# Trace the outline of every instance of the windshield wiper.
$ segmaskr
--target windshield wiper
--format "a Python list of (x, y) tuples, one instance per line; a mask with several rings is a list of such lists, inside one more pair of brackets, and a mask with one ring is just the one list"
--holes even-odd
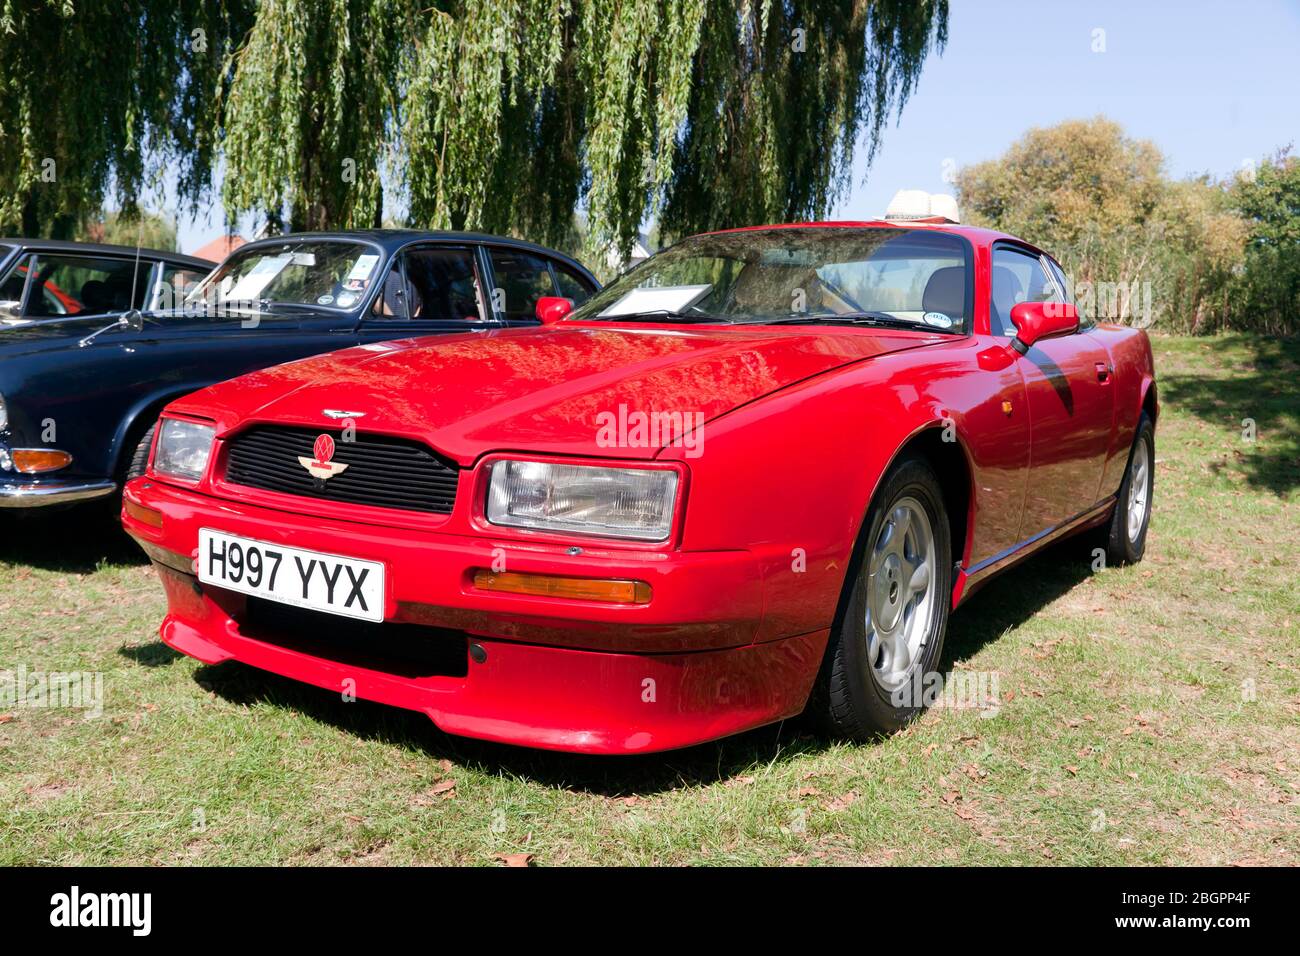
[(626, 313), (614, 315), (593, 317), (595, 321), (670, 321), (696, 323), (722, 323), (731, 324), (733, 320), (725, 317), (702, 312), (687, 313), (671, 310), (659, 309)]
[(922, 323), (900, 318), (887, 313), (872, 311), (863, 312), (800, 314), (759, 320), (747, 321), (739, 324), (841, 324), (862, 325), (938, 332), (949, 331)]

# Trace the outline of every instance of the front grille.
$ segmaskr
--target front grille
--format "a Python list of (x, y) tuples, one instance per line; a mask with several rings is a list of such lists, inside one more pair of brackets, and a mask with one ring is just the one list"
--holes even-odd
[[(341, 432), (298, 427), (261, 425), (252, 427), (228, 440), (225, 479), (231, 483), (278, 492), (336, 502), (444, 514), (452, 512), (459, 478), (458, 467), (418, 442), (386, 436), (355, 434), (352, 441), (342, 441)], [(317, 437), (327, 433), (336, 441), (332, 461), (349, 466), (345, 470), (324, 481), (314, 478), (299, 461), (299, 457), (314, 459), (313, 445)]]
[(240, 632), (243, 636), (310, 656), (351, 666), (413, 679), (433, 676), (464, 677), (468, 672), (468, 639), (465, 632), (413, 624), (392, 622), (374, 623), (291, 606), (249, 596), (244, 612), (238, 616)]

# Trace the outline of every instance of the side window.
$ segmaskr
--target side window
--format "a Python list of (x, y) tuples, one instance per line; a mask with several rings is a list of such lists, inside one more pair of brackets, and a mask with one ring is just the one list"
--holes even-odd
[[(402, 289), (406, 308), (393, 307), (393, 315), (400, 318), (479, 322), (481, 318), (479, 287), (473, 252), (465, 249), (432, 247), (414, 249), (405, 253), (403, 258), (407, 282)], [(389, 299), (389, 284), (385, 285), (385, 300)]]
[(151, 271), (150, 263), (141, 260), (138, 271), (134, 259), (100, 259), (86, 257), (37, 255), (34, 261), (33, 284), (27, 307), (27, 315), (37, 317), (102, 313), (124, 311), (143, 299), (142, 294)]
[(516, 321), (534, 320), (536, 302), (540, 297), (557, 295), (547, 262), (533, 255), (508, 249), (492, 249), (490, 253), (496, 286), (504, 297), (504, 303), (498, 302), (507, 320)]
[(593, 291), (588, 282), (559, 262), (552, 261), (552, 267), (555, 279), (559, 289), (558, 295), (571, 299), (576, 307), (586, 301), (591, 295)]
[(1056, 285), (1044, 271), (1041, 260), (1036, 256), (1008, 247), (995, 247), (992, 257), (990, 314), (990, 334), (1012, 337), (1017, 330), (1011, 320), (1011, 309), (1021, 302), (1061, 301)]
[[(1078, 306), (1074, 297), (1065, 275), (1059, 264), (1050, 258), (1045, 258), (1050, 272), (1062, 294), (1061, 301)], [(1079, 318), (1080, 328), (1085, 329), (1090, 327), (1092, 323), (1088, 317), (1080, 313)]]

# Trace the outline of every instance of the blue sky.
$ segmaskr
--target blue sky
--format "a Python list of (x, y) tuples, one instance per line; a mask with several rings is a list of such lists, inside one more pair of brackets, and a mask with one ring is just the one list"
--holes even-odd
[[(1292, 141), (1300, 148), (1300, 0), (1246, 0), (1230, 3), (1089, 0), (1071, 3), (1025, 0), (951, 0), (949, 42), (942, 55), (931, 54), (899, 121), (887, 128), (872, 169), (857, 168), (852, 191), (835, 209), (834, 218), (869, 218), (880, 214), (899, 187), (951, 192), (943, 174), (950, 169), (997, 156), (1029, 128), (1102, 113), (1120, 122), (1130, 136), (1153, 140), (1166, 156), (1169, 173), (1180, 177), (1208, 171), (1220, 178)], [(179, 223), (180, 248), (188, 252), (221, 233), (222, 211), (216, 200), (210, 212)], [(1104, 31), (1104, 52), (1093, 52), (1097, 30)]]
[[(837, 207), (836, 218), (866, 218), (882, 214), (895, 190), (908, 187), (951, 193), (943, 177), (945, 159), (958, 167), (996, 157), (1029, 128), (1103, 114), (1121, 123), (1130, 137), (1152, 140), (1166, 156), (1168, 172), (1179, 177), (1206, 172), (1222, 177), (1292, 141), (1300, 147), (1300, 2), (1241, 2), (1227, 3), (1087, 0), (1071, 3), (1019, 0), (951, 0), (948, 43), (941, 57), (931, 54), (897, 125), (885, 130), (881, 147), (864, 183), (860, 163), (852, 193)], [(1104, 30), (1105, 52), (1092, 52), (1096, 29)]]

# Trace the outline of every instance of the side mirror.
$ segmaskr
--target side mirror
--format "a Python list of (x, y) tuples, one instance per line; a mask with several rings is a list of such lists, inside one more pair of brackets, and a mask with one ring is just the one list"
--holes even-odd
[(21, 318), (20, 310), (21, 304), (21, 300), (4, 300), (0, 302), (0, 318), (18, 319)]
[(1025, 302), (1012, 307), (1010, 319), (1017, 329), (1017, 333), (1011, 344), (1021, 354), (1025, 354), (1038, 340), (1074, 333), (1078, 327), (1078, 315), (1076, 307), (1072, 304), (1049, 302)]
[(122, 314), (119, 318), (118, 323), (121, 326), (135, 332), (142, 331), (144, 322), (142, 311), (135, 309), (130, 309)]
[(543, 324), (552, 324), (561, 320), (573, 310), (573, 301), (567, 298), (552, 296), (543, 296), (537, 300), (535, 308), (535, 316)]

